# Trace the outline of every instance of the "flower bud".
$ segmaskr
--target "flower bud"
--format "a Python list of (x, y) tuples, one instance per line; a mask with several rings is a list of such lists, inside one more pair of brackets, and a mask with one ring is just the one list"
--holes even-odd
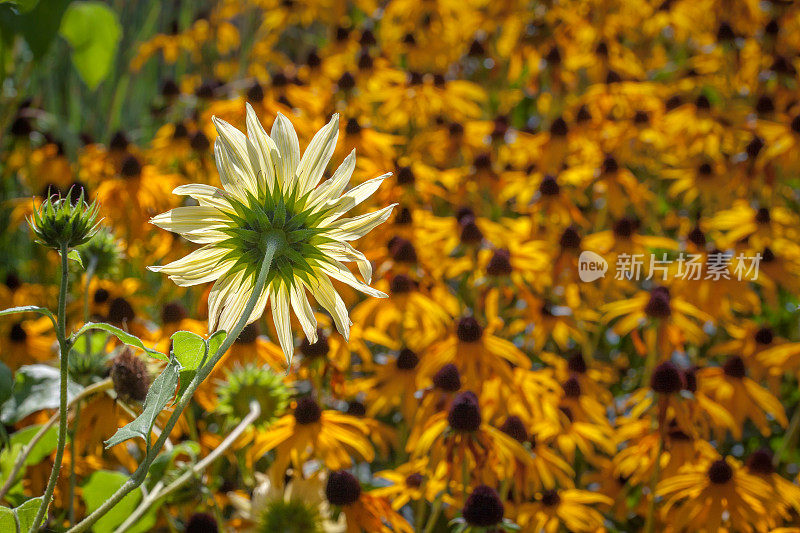
[(38, 209), (34, 209), (32, 217), (28, 220), (31, 227), (40, 243), (56, 250), (69, 249), (87, 243), (96, 233), (98, 226), (97, 217), (99, 210), (99, 206), (95, 201), (90, 205), (85, 204), (83, 192), (74, 204), (71, 189), (66, 198), (51, 196), (47, 198)]

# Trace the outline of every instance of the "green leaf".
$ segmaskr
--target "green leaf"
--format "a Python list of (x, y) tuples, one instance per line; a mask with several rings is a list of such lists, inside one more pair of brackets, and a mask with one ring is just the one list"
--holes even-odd
[(0, 310), (0, 316), (11, 315), (9, 314), (32, 312), (44, 315), (49, 317), (55, 326), (56, 322), (55, 317), (49, 309), (42, 307), (29, 305), (27, 306), (22, 306)]
[(34, 520), (43, 502), (43, 497), (37, 497), (31, 499), (14, 509), (14, 512), (17, 516), (20, 531), (24, 533), (30, 530), (33, 525)]
[(144, 401), (142, 413), (133, 421), (119, 429), (110, 439), (105, 442), (106, 449), (132, 438), (141, 437), (150, 447), (150, 433), (157, 417), (174, 396), (181, 365), (173, 354), (162, 372), (152, 383)]
[(15, 515), (12, 509), (5, 507), (0, 506), (0, 531), (7, 532), (13, 532), (17, 531), (17, 527), (16, 522)]
[[(59, 408), (60, 373), (59, 369), (45, 365), (25, 365), (16, 371), (12, 395), (2, 406), (0, 413), (0, 420), (5, 424), (12, 424), (37, 411), (48, 409), (55, 409)], [(67, 397), (71, 398), (82, 390), (82, 386), (70, 381), (67, 390)]]
[(80, 253), (76, 250), (70, 250), (67, 255), (68, 259), (72, 260), (78, 263), (82, 269), (83, 268), (84, 268), (83, 262)]
[(227, 337), (227, 333), (223, 330), (218, 330), (211, 335), (207, 341), (209, 348), (209, 357), (213, 357), (224, 341)]
[(0, 531), (9, 532), (27, 533), (31, 528), (36, 515), (43, 502), (43, 497), (36, 497), (26, 501), (16, 508), (12, 509), (5, 507), (0, 507)]
[(116, 12), (102, 2), (90, 1), (72, 3), (64, 14), (59, 32), (72, 47), (72, 61), (87, 86), (93, 90), (106, 78), (109, 73), (115, 57), (121, 36), (121, 28)]
[(188, 455), (192, 463), (195, 462), (200, 452), (200, 447), (198, 443), (190, 441), (185, 441), (175, 445), (169, 450), (163, 452), (156, 457), (152, 464), (148, 474), (148, 482), (151, 486), (161, 480), (164, 476), (173, 466), (177, 458), (182, 455)]
[(138, 348), (144, 351), (149, 355), (155, 358), (166, 361), (167, 357), (156, 350), (145, 346), (139, 338), (117, 327), (104, 323), (96, 323), (90, 322), (83, 325), (75, 335), (77, 339), (87, 331), (100, 329), (107, 332), (115, 336), (122, 342), (127, 345)]
[[(103, 470), (93, 472), (81, 489), (88, 513), (95, 511), (115, 492), (127, 481), (128, 476), (123, 473)], [(113, 533), (116, 529), (136, 508), (142, 499), (142, 487), (138, 487), (124, 497), (92, 526), (92, 532), (97, 533)], [(155, 523), (155, 514), (147, 513), (128, 531), (149, 531)]]
[(38, 2), (29, 12), (23, 12), (19, 9), (11, 8), (12, 4), (6, 3), (0, 3), (0, 31), (4, 42), (11, 43), (14, 36), (19, 35), (26, 41), (35, 59), (41, 59), (47, 52), (56, 36), (64, 13), (71, 0), (48, 0)]
[(14, 381), (12, 372), (6, 364), (0, 362), (0, 405), (10, 398), (12, 394)]
[(172, 341), (172, 350), (174, 355), (181, 365), (181, 369), (179, 378), (180, 384), (179, 397), (184, 392), (196, 374), (198, 368), (207, 354), (207, 343), (203, 338), (196, 334), (186, 331), (178, 331), (171, 337)]

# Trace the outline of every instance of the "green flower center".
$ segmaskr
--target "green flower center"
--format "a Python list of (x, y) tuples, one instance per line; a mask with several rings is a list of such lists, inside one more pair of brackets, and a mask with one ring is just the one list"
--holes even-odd
[(293, 500), (287, 501), (277, 500), (269, 503), (262, 513), (258, 526), (258, 531), (262, 533), (323, 533), (319, 511), (301, 501)]
[(295, 276), (307, 281), (309, 275), (313, 276), (312, 266), (316, 260), (325, 258), (317, 246), (333, 240), (320, 236), (326, 229), (318, 226), (327, 214), (325, 209), (314, 210), (305, 208), (310, 192), (298, 198), (296, 190), (285, 196), (278, 186), (271, 192), (263, 192), (257, 197), (247, 191), (246, 203), (236, 199), (230, 199), (234, 212), (227, 213), (233, 223), (230, 227), (220, 230), (229, 236), (219, 246), (230, 248), (231, 252), (225, 258), (237, 259), (230, 273), (243, 269), (246, 276), (255, 276), (266, 251), (269, 240), (278, 243), (267, 280), (269, 284), (275, 281), (291, 285)]
[(255, 425), (268, 425), (284, 412), (288, 404), (290, 392), (279, 376), (266, 369), (251, 365), (236, 368), (228, 374), (227, 382), (220, 385), (218, 390), (219, 402), (218, 411), (221, 415), (229, 417), (238, 422), (249, 413), (251, 400), (255, 400), (260, 404), (261, 414), (255, 421)]

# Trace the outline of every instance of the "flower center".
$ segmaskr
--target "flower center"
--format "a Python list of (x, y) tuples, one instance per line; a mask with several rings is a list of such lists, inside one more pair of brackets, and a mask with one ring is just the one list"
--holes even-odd
[(343, 471), (330, 472), (325, 491), (328, 501), (332, 504), (340, 506), (345, 506), (354, 503), (359, 499), (361, 492), (360, 482), (349, 472)]
[(450, 363), (443, 366), (433, 377), (433, 383), (436, 388), (446, 392), (457, 392), (461, 387), (460, 373), (455, 365)]
[(300, 348), (301, 353), (308, 358), (312, 358), (323, 357), (327, 355), (329, 351), (329, 345), (328, 338), (320, 328), (317, 329), (317, 341), (313, 343), (309, 343), (305, 336), (303, 339)]
[(481, 339), (483, 333), (483, 329), (474, 317), (464, 317), (459, 320), (457, 327), (457, 336), (460, 341), (466, 343), (474, 343)]
[(298, 499), (292, 499), (287, 501), (282, 498), (277, 498), (270, 501), (262, 513), (258, 525), (257, 532), (264, 533), (282, 532), (287, 533), (322, 533), (321, 518), (317, 508)]
[(471, 391), (466, 391), (458, 395), (452, 404), (448, 416), (448, 422), (452, 429), (459, 432), (473, 432), (478, 430), (481, 424), (482, 420), (480, 409), (477, 398)]
[(707, 472), (707, 476), (712, 483), (719, 484), (724, 484), (731, 480), (733, 475), (732, 467), (723, 459), (719, 459), (712, 463)]
[(527, 441), (528, 437), (527, 431), (521, 419), (515, 415), (510, 415), (499, 429), (520, 443)]
[(15, 323), (12, 327), (10, 331), (9, 337), (12, 342), (17, 343), (24, 343), (27, 339), (27, 334), (25, 330), (20, 323)]
[(682, 373), (674, 363), (668, 361), (658, 365), (653, 371), (650, 381), (650, 385), (654, 392), (661, 394), (674, 394), (680, 392), (684, 385)]
[(557, 491), (553, 490), (546, 490), (542, 493), (541, 500), (542, 504), (548, 507), (552, 507), (557, 505), (560, 503), (561, 499)]
[(320, 407), (316, 401), (309, 397), (304, 397), (297, 401), (297, 404), (294, 413), (295, 418), (298, 424), (305, 425), (317, 422), (321, 417), (321, 411)]
[(416, 367), (419, 362), (419, 358), (414, 352), (407, 348), (405, 348), (400, 351), (396, 360), (396, 365), (398, 369), (407, 371), (412, 370)]
[(744, 362), (742, 358), (738, 356), (732, 356), (724, 363), (723, 368), (724, 373), (728, 376), (734, 378), (740, 379), (745, 377), (746, 373), (746, 368)]
[(480, 527), (489, 527), (498, 524), (502, 521), (504, 513), (504, 506), (499, 496), (495, 490), (485, 485), (480, 485), (474, 489), (466, 501), (462, 513), (465, 520), (469, 525)]

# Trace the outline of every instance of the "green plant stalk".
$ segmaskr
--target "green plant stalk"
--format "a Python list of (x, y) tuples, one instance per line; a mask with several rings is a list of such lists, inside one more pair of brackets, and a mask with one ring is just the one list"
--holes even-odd
[(249, 318), (264, 287), (275, 253), (280, 245), (280, 240), (275, 238), (268, 238), (265, 253), (254, 289), (240, 318), (212, 358), (204, 363), (178, 401), (172, 414), (155, 443), (149, 448), (146, 457), (136, 470), (126, 482), (96, 510), (68, 531), (68, 533), (79, 533), (87, 530), (118, 503), (123, 497), (143, 483), (149, 470), (150, 466), (157, 456), (185, 408), (191, 399), (195, 390), (211, 372), (216, 364), (233, 344), (246, 325)]
[(211, 453), (164, 488), (151, 491), (143, 500), (133, 513), (116, 529), (116, 533), (123, 533), (135, 524), (155, 502), (170, 495), (182, 487), (193, 477), (199, 474), (219, 457), (232, 445), (254, 420), (260, 416), (261, 410), (259, 403), (253, 399), (250, 404), (250, 411), (234, 429)]
[[(39, 430), (23, 449), (16, 458), (13, 466), (11, 472), (0, 490), (0, 500), (2, 500), (14, 484), (14, 481), (21, 470), (27, 458), (41, 439), (47, 432), (60, 418), (60, 412), (56, 412)], [(114, 386), (110, 377), (83, 389), (69, 404), (68, 408), (97, 392), (101, 392)]]
[(57, 448), (53, 466), (43, 498), (42, 504), (32, 524), (30, 531), (32, 533), (38, 530), (50, 505), (55, 487), (60, 471), (66, 443), (67, 429), (67, 413), (68, 407), (67, 394), (69, 363), (69, 353), (71, 346), (71, 342), (66, 335), (66, 304), (68, 285), (68, 251), (66, 245), (62, 245), (60, 250), (61, 260), (61, 281), (59, 297), (56, 333), (59, 345), (60, 355), (60, 403), (59, 410), (60, 416)]

